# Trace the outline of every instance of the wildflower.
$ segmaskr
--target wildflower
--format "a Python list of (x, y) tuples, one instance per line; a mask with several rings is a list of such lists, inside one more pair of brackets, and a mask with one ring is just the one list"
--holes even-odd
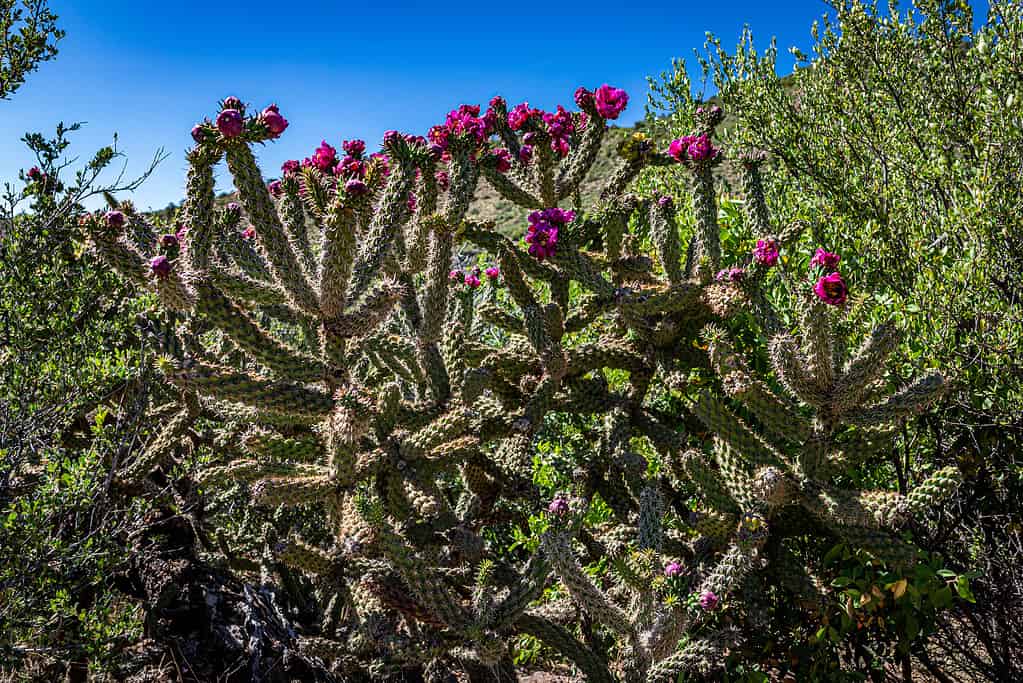
[(221, 111), (216, 120), (216, 125), (221, 134), (226, 138), (232, 138), (236, 137), (242, 133), (244, 129), (244, 120), (239, 110), (229, 108)]
[(606, 119), (617, 119), (620, 114), (628, 104), (629, 98), (626, 91), (605, 84), (595, 90), (593, 94), (597, 111), (600, 116)]
[(439, 188), (443, 191), (445, 191), (449, 188), (450, 184), (450, 179), (449, 174), (445, 171), (437, 171), (434, 176)]
[(719, 598), (713, 591), (705, 590), (700, 594), (699, 603), (701, 608), (707, 611), (712, 611), (717, 608), (719, 602)]
[(280, 136), (287, 128), (289, 124), (287, 120), (280, 114), (276, 104), (272, 104), (264, 109), (260, 116), (260, 121), (266, 126), (269, 131), (271, 136), (275, 138)]
[(311, 159), (307, 159), (308, 164), (317, 168), (325, 173), (330, 172), (337, 163), (337, 150), (322, 140), (321, 145), (315, 150)]
[(275, 198), (280, 197), (283, 193), (283, 188), (281, 183), (279, 180), (275, 180), (268, 183), (267, 188), (270, 194)]
[(527, 230), (526, 241), (529, 245), (528, 253), (541, 261), (552, 256), (556, 253), (556, 247), (559, 229), (575, 218), (574, 212), (563, 210), (559, 208), (550, 208), (539, 211), (535, 211), (528, 215), (529, 226)]
[(484, 271), (486, 276), (490, 281), (494, 282), (499, 278), (500, 274), (500, 270), (498, 266), (490, 266)]
[(779, 250), (777, 241), (769, 238), (767, 239), (759, 239), (756, 246), (753, 251), (753, 255), (756, 262), (765, 266), (772, 267), (777, 264), (779, 257)]
[(150, 267), (153, 274), (160, 278), (165, 278), (171, 273), (171, 264), (167, 257), (163, 255), (159, 255), (150, 260)]
[(665, 566), (664, 571), (664, 575), (669, 578), (673, 578), (678, 576), (682, 573), (683, 567), (677, 562), (672, 561)]
[(719, 155), (719, 150), (713, 146), (709, 136), (705, 135), (701, 135), (696, 137), (687, 147), (687, 154), (691, 160), (698, 162), (712, 159)]
[(835, 272), (841, 257), (837, 254), (829, 252), (821, 248), (817, 248), (815, 254), (811, 260), (811, 265), (817, 265), (821, 267), (827, 272)]
[(366, 146), (364, 141), (360, 139), (346, 140), (342, 144), (342, 148), (345, 152), (347, 154), (353, 157), (360, 157), (365, 152)]
[(569, 512), (569, 504), (567, 500), (559, 494), (550, 503), (548, 507), (548, 512), (553, 515), (562, 516)]
[(123, 212), (116, 210), (106, 212), (105, 217), (105, 221), (108, 227), (116, 229), (122, 228), (125, 224), (126, 218)]
[(733, 267), (728, 269), (723, 269), (717, 272), (715, 279), (719, 282), (740, 282), (745, 276), (745, 269)]
[(505, 173), (511, 169), (510, 154), (507, 149), (501, 148), (491, 150), (490, 154), (497, 159), (495, 167), (499, 173)]
[(507, 117), (507, 121), (510, 128), (514, 131), (518, 131), (532, 119), (541, 116), (541, 111), (530, 107), (528, 102), (522, 102), (509, 111)]
[(360, 196), (365, 194), (369, 189), (365, 182), (356, 178), (352, 178), (345, 183), (344, 188), (345, 193), (354, 196)]
[(584, 110), (589, 109), (595, 106), (595, 100), (594, 93), (588, 90), (584, 87), (580, 86), (575, 92), (574, 97), (574, 101), (579, 108)]
[(827, 304), (837, 306), (844, 304), (847, 298), (848, 290), (844, 281), (838, 272), (834, 272), (820, 277), (814, 287), (814, 292), (820, 300)]
[(674, 139), (670, 144), (668, 150), (668, 154), (680, 162), (684, 161), (686, 157), (686, 150), (695, 138), (692, 136), (683, 136), (682, 138)]

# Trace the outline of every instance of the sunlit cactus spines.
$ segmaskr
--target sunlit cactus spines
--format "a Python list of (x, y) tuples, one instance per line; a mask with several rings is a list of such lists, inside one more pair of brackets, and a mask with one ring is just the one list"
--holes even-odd
[[(177, 331), (158, 366), (182, 402), (148, 454), (118, 474), (128, 484), (167, 467), (182, 432), (198, 418), (212, 423), (224, 446), (194, 477), (207, 497), (241, 486), (254, 515), (300, 510), (317, 519), (315, 538), (291, 528), (267, 547), (282, 592), (316, 616), (295, 622), (297, 648), (341, 676), (378, 678), (449, 667), (488, 681), (480, 672), (511, 672), (514, 638), (530, 634), (594, 681), (657, 681), (718, 671), (744, 635), (734, 622), (755, 611), (742, 600), (752, 581), (794, 558), (777, 543), (788, 532), (786, 511), (801, 506), (826, 534), (895, 564), (912, 550), (889, 533), (955, 487), (955, 474), (944, 470), (907, 495), (851, 491), (837, 484), (857, 428), (885, 425), (929, 404), (941, 381), (920, 381), (885, 401), (874, 389), (894, 344), (885, 332), (840, 366), (827, 316), (841, 314), (808, 281), (799, 295), (805, 315), (799, 338), (784, 329), (759, 288), (801, 230), (771, 226), (759, 182), (749, 182), (750, 228), (763, 244), (729, 267), (721, 246), (713, 169), (725, 156), (713, 138), (723, 112), (711, 106), (697, 113), (697, 129), (663, 151), (643, 133), (626, 136), (618, 149), (618, 167), (589, 207), (576, 199), (608, 130), (629, 102), (625, 91), (606, 85), (574, 94), (579, 111), (539, 109), (494, 98), (487, 108), (463, 103), (421, 137), (388, 130), (375, 153), (362, 140), (324, 141), (302, 161), (288, 161), (269, 185), (251, 148), (286, 134), (288, 122), (274, 104), (257, 111), (232, 98), (193, 131), (179, 245), (131, 241), (123, 222), (96, 215), (86, 220), (96, 252), (126, 279), (153, 292)], [(533, 481), (534, 442), (566, 418), (587, 425), (570, 468), (571, 486), (552, 496)], [(681, 198), (628, 192), (644, 168), (678, 166), (692, 176), (695, 233), (686, 245), (679, 236)], [(773, 378), (760, 377), (726, 339), (728, 321), (749, 311), (769, 335)], [(471, 213), (481, 177), (521, 211), (521, 233), (511, 240)], [(552, 589), (569, 596), (612, 648), (603, 653), (543, 596)], [(217, 209), (213, 172), (224, 158), (238, 201)], [(531, 541), (514, 552), (502, 552), (492, 538), (515, 527)], [(584, 522), (599, 500), (611, 520), (595, 531)], [(641, 251), (634, 226), (648, 225), (652, 254)], [(717, 373), (713, 388), (689, 380), (692, 370)], [(835, 264), (823, 255), (813, 274), (824, 278)], [(585, 567), (607, 559), (608, 576), (596, 576)]]

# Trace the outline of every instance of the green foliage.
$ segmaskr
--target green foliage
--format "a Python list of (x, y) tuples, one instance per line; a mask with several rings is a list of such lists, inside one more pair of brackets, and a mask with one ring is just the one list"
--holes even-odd
[(47, 0), (3, 0), (0, 4), (0, 32), (3, 38), (0, 50), (0, 99), (7, 99), (23, 84), (28, 74), (36, 70), (40, 63), (54, 58), (57, 53), (56, 43), (66, 35), (56, 25), (57, 17), (49, 8)]

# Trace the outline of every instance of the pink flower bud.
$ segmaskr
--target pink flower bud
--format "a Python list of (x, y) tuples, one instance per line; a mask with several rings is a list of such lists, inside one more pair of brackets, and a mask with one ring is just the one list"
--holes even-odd
[(717, 608), (719, 601), (719, 597), (713, 592), (709, 590), (705, 590), (700, 594), (699, 603), (701, 608), (707, 611), (712, 611)]
[(230, 96), (224, 99), (222, 106), (222, 109), (232, 109), (240, 111), (244, 110), (244, 105), (240, 99), (234, 96)]
[(160, 278), (165, 278), (170, 274), (172, 267), (170, 262), (167, 257), (163, 255), (159, 255), (150, 260), (150, 267), (153, 274)]
[(779, 247), (776, 240), (768, 238), (769, 239), (759, 239), (756, 246), (753, 251), (753, 255), (756, 262), (771, 268), (777, 264), (779, 257)]
[(271, 136), (275, 138), (280, 136), (287, 128), (289, 124), (287, 120), (280, 114), (276, 105), (270, 105), (261, 113), (260, 118), (261, 122), (266, 126), (269, 131)]
[(216, 125), (221, 134), (226, 138), (233, 138), (241, 135), (244, 130), (244, 121), (240, 112), (236, 109), (225, 109), (217, 116)]
[(553, 515), (559, 516), (563, 516), (569, 512), (569, 504), (566, 499), (559, 495), (551, 501), (548, 507), (548, 512)]
[(112, 210), (105, 213), (105, 221), (108, 227), (116, 229), (120, 229), (125, 225), (126, 219), (125, 215), (120, 211), (116, 210)]
[(837, 254), (826, 251), (822, 248), (817, 248), (815, 254), (811, 260), (811, 265), (817, 265), (829, 272), (833, 272), (837, 267), (841, 257)]
[(495, 281), (499, 278), (500, 274), (500, 270), (498, 266), (491, 266), (485, 269), (485, 273), (486, 277), (491, 281)]
[(672, 561), (665, 566), (664, 571), (664, 575), (669, 578), (673, 578), (678, 576), (682, 573), (683, 569), (681, 565), (677, 562)]

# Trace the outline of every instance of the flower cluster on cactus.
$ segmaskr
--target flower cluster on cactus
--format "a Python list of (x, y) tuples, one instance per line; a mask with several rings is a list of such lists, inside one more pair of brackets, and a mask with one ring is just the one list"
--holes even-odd
[[(894, 330), (884, 327), (846, 359), (827, 309), (803, 291), (798, 331), (784, 329), (760, 289), (761, 260), (724, 268), (711, 166), (722, 157), (712, 142), (721, 109), (697, 111), (697, 129), (665, 155), (643, 134), (630, 135), (619, 148), (620, 162), (591, 207), (565, 210), (597, 158), (608, 120), (619, 117), (629, 98), (617, 88), (576, 91), (577, 111), (544, 112), (494, 98), (488, 108), (460, 105), (425, 137), (388, 132), (381, 152), (367, 156), (362, 141), (343, 142), (344, 160), (325, 141), (304, 164), (288, 162), (273, 196), (250, 148), (273, 135), (268, 117), (246, 118), (242, 102), (225, 100), (226, 124), (201, 123), (190, 158), (182, 220), (190, 227), (177, 254), (160, 254), (156, 227), (117, 208), (84, 220), (96, 252), (126, 279), (156, 292), (161, 305), (187, 323), (172, 330), (159, 367), (181, 398), (146, 451), (117, 474), (133, 482), (176, 466), (182, 436), (201, 415), (222, 447), (199, 471), (195, 488), (211, 499), (232, 486), (246, 487), (246, 503), (267, 519), (256, 558), (287, 622), (276, 644), (345, 680), (399, 677), (451, 680), (459, 669), (473, 681), (512, 678), (512, 642), (531, 635), (593, 682), (669, 681), (718, 671), (758, 630), (734, 625), (772, 617), (767, 601), (777, 594), (823, 603), (827, 589), (815, 552), (796, 560), (788, 541), (831, 546), (839, 540), (896, 568), (904, 566), (913, 549), (894, 532), (953, 490), (956, 473), (943, 469), (906, 494), (850, 489), (846, 469), (872, 452), (863, 435), (930, 404), (943, 386), (932, 374), (885, 398), (876, 386), (894, 345)], [(572, 489), (551, 499), (532, 478), (535, 438), (560, 421), (587, 423), (564, 475)], [(680, 162), (693, 177), (694, 235), (683, 248), (675, 212), (687, 203), (629, 192), (642, 169)], [(528, 224), (523, 246), (469, 214), (481, 176), (522, 211)], [(726, 322), (747, 313), (768, 340), (770, 371), (787, 393), (757, 375), (728, 339)], [(750, 233), (770, 234), (757, 162), (742, 168)], [(243, 209), (215, 207), (214, 168), (224, 157)], [(297, 506), (317, 521), (312, 539), (274, 510)], [(764, 241), (777, 254), (800, 237), (796, 223)], [(490, 539), (516, 533), (539, 537), (506, 552)], [(710, 365), (713, 382), (689, 383), (688, 371)], [(599, 500), (610, 521), (596, 528), (586, 518)], [(648, 225), (652, 255), (631, 230)], [(491, 266), (464, 271), (454, 266), (471, 258)], [(501, 286), (478, 290), (482, 275)]]
[(758, 239), (756, 246), (753, 251), (755, 261), (763, 266), (770, 267), (777, 265), (780, 254), (778, 242), (770, 238), (765, 239)]

